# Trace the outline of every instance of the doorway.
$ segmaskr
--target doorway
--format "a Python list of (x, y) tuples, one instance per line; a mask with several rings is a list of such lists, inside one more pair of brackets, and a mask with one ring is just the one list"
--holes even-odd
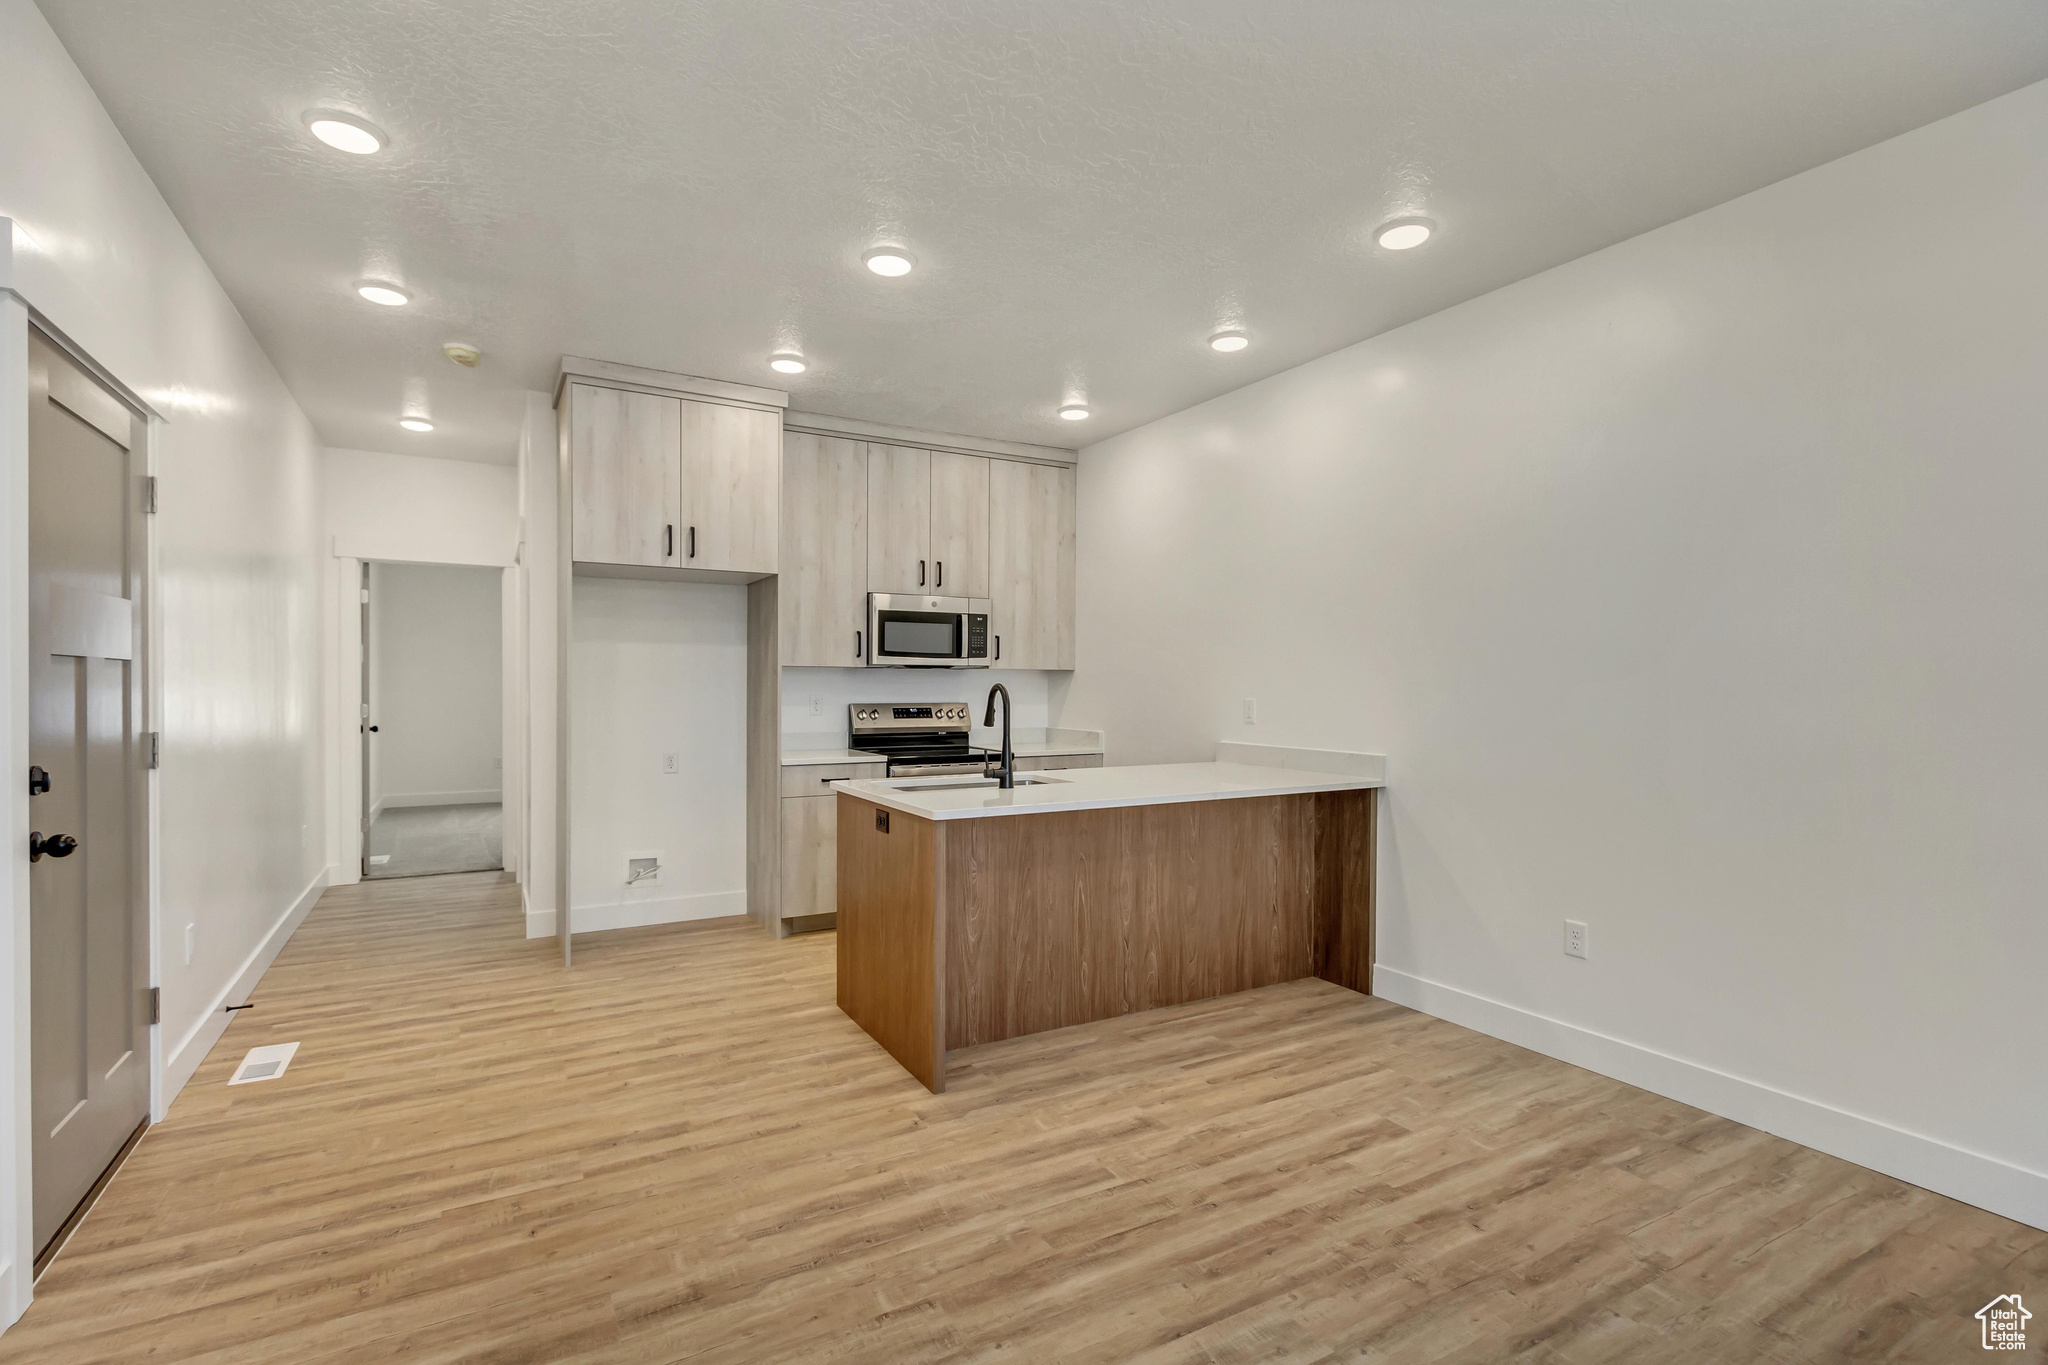
[(363, 849), (362, 876), (367, 880), (501, 869), (504, 865), (502, 570), (475, 566), (367, 561), (361, 565), (361, 770)]
[(150, 748), (139, 727), (144, 712), (142, 626), (146, 422), (55, 344), (32, 329), (29, 334), (30, 820), (30, 1020), (33, 1145), (33, 1235), (38, 1270), (54, 1253), (147, 1122), (150, 1089), (147, 769)]

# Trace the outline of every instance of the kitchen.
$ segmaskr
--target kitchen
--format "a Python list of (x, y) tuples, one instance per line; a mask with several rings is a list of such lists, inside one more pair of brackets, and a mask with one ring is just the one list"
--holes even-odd
[[(14, 859), (0, 1135), (0, 1359), (177, 1357), (691, 1359), (1943, 1358), (1987, 1301), (2037, 1290), (2048, 1208), (2032, 998), (2044, 679), (2039, 452), (2048, 17), (2017, 0), (1615, 14), (1595, 0), (1509, 6), (947, 5), (382, 7), (0, 0), (0, 456), (13, 617)], [(377, 788), (371, 756), (409, 727), (370, 661), (376, 565), (463, 568), (476, 630), (448, 711), (490, 747), (460, 777)], [(368, 844), (377, 801), (483, 793), (502, 817), (502, 869), (378, 877)], [(129, 687), (117, 781), (36, 726), (109, 722), (51, 679)], [(55, 590), (49, 536), (89, 500), (102, 527), (92, 598)], [(124, 477), (52, 477), (52, 430)]]

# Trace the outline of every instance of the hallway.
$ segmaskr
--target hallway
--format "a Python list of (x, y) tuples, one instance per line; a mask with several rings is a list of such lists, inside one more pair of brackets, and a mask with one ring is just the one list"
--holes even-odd
[(390, 808), (378, 813), (369, 830), (367, 879), (385, 879), (502, 869), (503, 865), (503, 804), (487, 803)]
[[(577, 968), (563, 972), (554, 942), (521, 939), (517, 888), (498, 874), (344, 887), (328, 891), (163, 1124), (151, 1132), (0, 1345), (0, 1365), (33, 1362), (715, 1361), (1013, 1359), (1032, 1361), (1416, 1360), (1661, 1361), (1955, 1360), (1982, 1301), (2048, 1269), (2048, 1234), (1394, 1005), (1310, 981), (958, 1053), (947, 1094), (928, 1095), (835, 1008), (832, 934), (772, 941), (739, 920), (621, 931), (579, 941)], [(247, 1047), (286, 1040), (303, 1044), (282, 1080), (230, 1089), (222, 1084)]]

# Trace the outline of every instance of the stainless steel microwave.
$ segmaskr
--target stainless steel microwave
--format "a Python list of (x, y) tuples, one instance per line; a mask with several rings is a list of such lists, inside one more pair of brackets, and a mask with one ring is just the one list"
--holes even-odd
[(989, 600), (901, 594), (871, 593), (868, 597), (868, 624), (864, 663), (871, 667), (923, 667), (968, 668), (989, 666), (990, 643), (989, 626), (991, 604)]

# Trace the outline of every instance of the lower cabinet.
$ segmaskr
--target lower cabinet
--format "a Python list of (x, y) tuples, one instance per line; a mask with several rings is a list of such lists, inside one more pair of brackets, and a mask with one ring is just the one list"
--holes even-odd
[(851, 778), (880, 778), (887, 775), (886, 763), (844, 765), (788, 765), (782, 769), (780, 809), (780, 913), (784, 922), (837, 913), (836, 855), (837, 797), (826, 784)]

